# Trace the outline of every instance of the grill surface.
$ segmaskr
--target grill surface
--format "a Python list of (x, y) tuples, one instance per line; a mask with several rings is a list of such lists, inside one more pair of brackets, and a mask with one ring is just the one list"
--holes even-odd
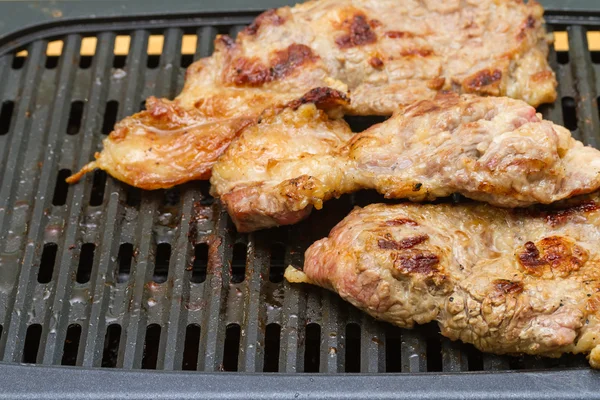
[[(426, 373), (447, 380), (446, 372), (549, 369), (553, 371), (584, 368), (571, 378), (591, 375), (584, 356), (565, 356), (559, 359), (496, 356), (477, 352), (473, 347), (443, 339), (434, 324), (406, 331), (374, 320), (325, 290), (289, 284), (282, 279), (287, 264), (302, 265), (305, 247), (328, 233), (354, 206), (383, 200), (373, 193), (360, 193), (333, 201), (300, 225), (245, 235), (237, 233), (225, 211), (210, 196), (208, 182), (192, 183), (168, 190), (149, 192), (137, 190), (96, 171), (74, 186), (63, 184), (64, 178), (90, 160), (115, 121), (139, 110), (142, 100), (150, 95), (174, 97), (182, 87), (185, 68), (193, 58), (180, 52), (183, 34), (198, 35), (194, 59), (210, 55), (216, 33), (237, 34), (252, 15), (230, 15), (196, 20), (195, 27), (182, 29), (176, 18), (160, 29), (111, 30), (109, 23), (93, 35), (98, 39), (94, 56), (80, 56), (82, 34), (72, 33), (28, 43), (25, 58), (14, 52), (0, 57), (0, 359), (5, 362), (79, 366), (68, 379), (88, 371), (80, 367), (203, 371), (357, 373)], [(550, 59), (559, 79), (559, 100), (553, 105), (541, 107), (545, 117), (570, 128), (576, 138), (596, 147), (600, 146), (600, 127), (597, 95), (600, 88), (600, 53), (588, 52), (586, 32), (600, 29), (589, 21), (572, 17), (552, 14), (547, 17), (549, 30), (568, 31), (569, 52), (551, 52)], [(164, 51), (159, 55), (147, 55), (149, 35), (164, 35)], [(115, 39), (120, 35), (131, 37), (127, 56), (114, 55)], [(63, 40), (61, 57), (46, 55), (48, 40)], [(34, 374), (38, 368), (11, 369), (4, 377)], [(375, 122), (366, 117), (349, 120), (357, 130)], [(350, 390), (353, 385), (341, 379), (330, 383)], [(421, 385), (405, 374), (407, 388)], [(322, 391), (326, 395), (328, 383), (317, 381)], [(262, 377), (260, 382), (273, 386), (271, 378)], [(215, 384), (237, 381), (219, 378)], [(556, 376), (557, 372), (546, 372), (548, 378)]]

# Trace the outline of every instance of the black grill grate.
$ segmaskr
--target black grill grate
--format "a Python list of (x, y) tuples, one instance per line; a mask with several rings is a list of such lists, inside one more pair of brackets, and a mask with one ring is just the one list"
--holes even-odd
[[(0, 346), (0, 357), (2, 361), (92, 367), (209, 371), (358, 373), (462, 371), (586, 367), (585, 357), (567, 356), (554, 360), (525, 357), (513, 358), (482, 354), (470, 346), (443, 339), (433, 324), (407, 331), (374, 321), (331, 293), (315, 288), (288, 285), (281, 277), (287, 264), (301, 265), (305, 248), (326, 234), (351, 208), (380, 198), (369, 193), (360, 193), (327, 203), (325, 209), (299, 225), (246, 235), (237, 233), (227, 215), (208, 193), (208, 183), (190, 183), (169, 191), (144, 192), (127, 186), (99, 172), (87, 175), (81, 183), (70, 187), (62, 184), (64, 177), (90, 160), (115, 121), (137, 111), (142, 100), (151, 95), (174, 97), (182, 87), (185, 69), (192, 59), (210, 55), (216, 33), (237, 33), (243, 27), (220, 20), (194, 30), (169, 28), (159, 31), (98, 32), (95, 55), (79, 55), (83, 37), (77, 33), (51, 39), (64, 41), (60, 57), (46, 56), (47, 40), (33, 41), (21, 52), (0, 57)], [(593, 146), (600, 146), (600, 122), (596, 96), (600, 91), (598, 53), (589, 53), (585, 36), (590, 27), (550, 25), (550, 29), (569, 31), (569, 52), (552, 52), (550, 57), (560, 81), (558, 102), (541, 108), (546, 117), (566, 125), (576, 137)], [(197, 34), (197, 49), (194, 56), (180, 52), (183, 34)], [(147, 44), (151, 34), (164, 36), (163, 54), (147, 55)], [(131, 37), (128, 55), (115, 55), (113, 49), (118, 34)], [(377, 120), (353, 119), (355, 130)], [(250, 16), (235, 21), (245, 24)]]

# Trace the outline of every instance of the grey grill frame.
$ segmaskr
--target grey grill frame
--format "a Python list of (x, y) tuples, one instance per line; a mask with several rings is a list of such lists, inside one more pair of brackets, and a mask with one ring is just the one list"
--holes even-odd
[[(377, 393), (380, 398), (413, 398), (416, 394), (434, 398), (496, 398), (500, 392), (520, 397), (600, 397), (597, 373), (589, 370), (584, 357), (567, 356), (554, 360), (531, 357), (510, 358), (478, 353), (472, 347), (442, 339), (433, 325), (405, 331), (375, 321), (327, 291), (269, 280), (270, 249), (274, 243), (285, 243), (284, 259), (277, 267), (302, 264), (304, 248), (323, 236), (355, 206), (382, 200), (372, 193), (359, 193), (330, 202), (306, 221), (295, 226), (248, 234), (238, 234), (223, 209), (208, 196), (208, 183), (189, 183), (168, 191), (139, 192), (109, 177), (101, 187), (102, 174), (90, 174), (77, 185), (69, 186), (64, 205), (52, 205), (59, 170), (75, 171), (99, 152), (105, 111), (109, 101), (118, 102), (117, 120), (138, 111), (140, 102), (150, 95), (174, 97), (183, 85), (180, 48), (183, 33), (199, 35), (195, 59), (210, 55), (216, 33), (236, 34), (264, 5), (243, 6), (234, 0), (225, 0), (219, 13), (214, 5), (187, 16), (163, 13), (159, 19), (154, 1), (130, 16), (113, 19), (110, 14), (82, 25), (66, 11), (63, 20), (16, 32), (0, 32), (0, 102), (14, 102), (9, 131), (0, 135), (0, 375), (7, 385), (0, 398), (43, 392), (51, 399), (85, 394), (89, 397), (209, 397), (254, 397), (277, 398), (305, 395), (348, 398)], [(592, 13), (586, 3), (562, 10), (549, 1), (548, 29), (567, 29), (569, 36), (569, 63), (559, 65), (555, 52), (549, 56), (559, 79), (559, 101), (540, 109), (547, 118), (563, 124), (562, 98), (573, 98), (577, 117), (574, 137), (596, 147), (600, 146), (600, 122), (597, 96), (600, 92), (600, 64), (593, 62), (585, 41), (587, 30), (600, 30), (600, 9)], [(187, 326), (194, 324), (200, 326), (196, 373), (181, 372)], [(265, 356), (266, 328), (271, 323), (280, 327), (277, 373), (263, 374)], [(166, 283), (156, 283), (153, 279), (157, 244), (169, 243), (171, 252)], [(131, 34), (130, 50), (123, 70), (112, 68), (115, 35)], [(164, 34), (164, 49), (157, 68), (147, 68), (146, 45), (150, 34)], [(41, 260), (46, 244), (57, 244), (51, 282), (37, 282)], [(118, 255), (121, 244), (131, 244), (134, 250), (128, 281), (118, 282)], [(79, 49), (83, 35), (99, 38), (90, 68), (79, 68)], [(90, 278), (87, 283), (76, 283), (83, 244), (94, 244)], [(206, 242), (209, 250), (197, 267), (206, 267), (206, 279), (200, 283), (192, 282), (195, 245)], [(241, 265), (231, 265), (235, 243), (248, 248), (243, 282), (229, 283)], [(62, 54), (55, 68), (46, 68), (46, 43), (55, 39), (65, 40)], [(105, 350), (105, 335), (110, 324), (120, 325), (120, 345), (117, 352)], [(72, 102), (84, 102), (78, 133), (67, 134)], [(349, 323), (360, 326), (359, 348), (346, 349), (346, 330)], [(64, 357), (68, 328), (75, 323), (81, 327), (78, 346), (70, 344)], [(158, 346), (145, 346), (147, 326), (161, 326)], [(238, 325), (240, 332), (237, 364), (234, 355), (227, 327)], [(42, 326), (37, 354), (25, 345), (35, 339), (27, 327), (37, 324)], [(305, 337), (308, 324), (319, 324), (319, 347)], [(29, 52), (22, 67), (14, 68), (14, 49), (24, 48)], [(572, 387), (547, 382), (568, 380), (582, 392), (574, 392)], [(318, 365), (319, 374), (299, 373)], [(343, 374), (350, 363), (359, 374)], [(131, 371), (155, 365), (156, 372)], [(370, 123), (368, 118), (350, 120), (357, 124)], [(33, 358), (38, 365), (18, 365)], [(77, 367), (58, 367), (65, 360)], [(89, 205), (92, 196), (99, 201), (101, 205)], [(220, 373), (224, 369), (237, 369), (238, 373)], [(107, 3), (91, 1), (91, 8)], [(154, 12), (155, 19), (140, 16)], [(353, 361), (345, 363), (347, 350)], [(77, 385), (82, 391), (69, 393)]]

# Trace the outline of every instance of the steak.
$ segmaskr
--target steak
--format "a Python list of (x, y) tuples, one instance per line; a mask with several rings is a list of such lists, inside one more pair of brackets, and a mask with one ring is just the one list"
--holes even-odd
[(334, 96), (332, 91), (315, 89), (308, 95), (284, 108), (266, 113), (259, 124), (248, 127), (214, 166), (211, 182), (213, 194), (220, 196), (239, 231), (250, 231), (299, 221), (328, 199), (361, 189), (375, 189), (389, 198), (408, 198), (415, 201), (424, 201), (459, 193), (469, 198), (504, 207), (523, 207), (538, 203), (547, 204), (576, 195), (592, 192), (600, 187), (600, 151), (584, 145), (573, 138), (568, 130), (543, 119), (533, 107), (522, 101), (503, 97), (484, 97), (471, 95), (439, 94), (434, 100), (424, 100), (399, 109), (390, 119), (355, 135), (343, 119), (337, 117), (330, 98), (343, 103), (342, 94)]
[(269, 11), (261, 15), (234, 40), (226, 35), (217, 36), (214, 54), (191, 65), (187, 71), (185, 86), (175, 100), (148, 98), (145, 110), (122, 120), (103, 142), (104, 150), (96, 155), (96, 159), (67, 180), (72, 183), (94, 168), (101, 168), (117, 179), (144, 189), (167, 188), (187, 181), (210, 178), (212, 165), (244, 127), (254, 122), (265, 108), (284, 104), (317, 87), (328, 86), (352, 95), (352, 101), (343, 109), (346, 113), (364, 115), (376, 114), (389, 115), (400, 105), (431, 98), (440, 90), (496, 96), (508, 96), (524, 100), (534, 106), (556, 100), (555, 77), (547, 62), (548, 40), (544, 27), (542, 7), (534, 1), (506, 0), (487, 0), (466, 2), (442, 0), (415, 1), (411, 0), (320, 0)]
[(311, 283), (336, 292), (345, 300), (376, 318), (406, 328), (437, 320), (443, 336), (472, 344), (480, 350), (500, 354), (527, 354), (557, 357), (564, 353), (586, 353), (593, 368), (600, 368), (600, 253), (597, 245), (600, 238), (600, 196), (596, 194), (586, 198), (577, 198), (553, 207), (524, 210), (502, 209), (479, 203), (453, 205), (447, 204), (429, 205), (413, 204), (389, 205), (377, 204), (355, 209), (324, 238), (315, 243), (306, 251), (303, 272), (289, 266), (284, 275), (289, 281)]

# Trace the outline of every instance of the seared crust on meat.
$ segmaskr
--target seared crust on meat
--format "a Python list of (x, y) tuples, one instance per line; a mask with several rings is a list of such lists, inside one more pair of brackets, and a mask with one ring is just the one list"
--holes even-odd
[[(586, 199), (572, 199), (569, 203), (531, 213), (495, 208), (486, 204), (390, 205), (378, 204), (356, 209), (332, 230), (329, 237), (316, 242), (306, 251), (303, 272), (289, 266), (284, 276), (290, 281), (312, 283), (334, 291), (355, 306), (377, 318), (405, 328), (434, 321), (438, 321), (443, 336), (475, 345), (479, 350), (500, 354), (516, 354), (521, 353), (557, 357), (564, 353), (588, 353), (592, 367), (598, 368), (600, 364), (600, 254), (598, 247), (600, 236), (600, 211), (580, 204), (600, 204), (600, 196), (595, 194)], [(566, 217), (561, 225), (554, 224), (543, 215), (562, 213)], [(394, 221), (413, 221), (408, 224)]]
[(441, 90), (519, 98), (533, 105), (554, 101), (556, 81), (547, 61), (548, 41), (545, 33), (542, 7), (534, 1), (508, 0), (488, 0), (465, 2), (441, 0), (320, 0), (264, 12), (234, 40), (226, 35), (217, 36), (214, 55), (196, 62), (188, 68), (184, 90), (174, 101), (149, 99), (145, 110), (121, 121), (104, 141), (104, 150), (96, 156), (96, 160), (68, 179), (74, 183), (85, 173), (96, 167), (129, 184), (145, 189), (165, 188), (190, 180), (209, 178), (213, 164), (243, 127), (255, 121), (264, 109), (285, 104), (299, 98), (312, 88), (329, 86), (351, 96), (352, 101), (343, 108), (345, 113), (363, 115), (389, 115), (400, 106), (424, 99), (431, 99)]
[[(303, 101), (291, 103), (294, 107), (279, 109), (245, 130), (214, 166), (211, 182), (214, 194), (220, 196), (240, 232), (297, 222), (308, 215), (313, 207), (319, 209), (325, 200), (361, 189), (375, 189), (389, 198), (408, 198), (415, 201), (430, 200), (455, 193), (503, 207), (522, 207), (537, 203), (547, 204), (579, 194), (588, 193), (600, 188), (600, 152), (573, 139), (567, 129), (544, 120), (532, 107), (521, 101), (497, 97), (485, 97), (447, 93), (402, 108), (388, 120), (353, 136), (348, 125), (341, 119), (329, 118), (326, 113), (304, 100), (317, 99), (324, 104), (330, 103), (317, 96), (305, 96)], [(334, 95), (327, 90), (334, 104), (344, 94)], [(563, 214), (548, 216), (559, 224)], [(597, 207), (585, 204), (580, 207)]]

